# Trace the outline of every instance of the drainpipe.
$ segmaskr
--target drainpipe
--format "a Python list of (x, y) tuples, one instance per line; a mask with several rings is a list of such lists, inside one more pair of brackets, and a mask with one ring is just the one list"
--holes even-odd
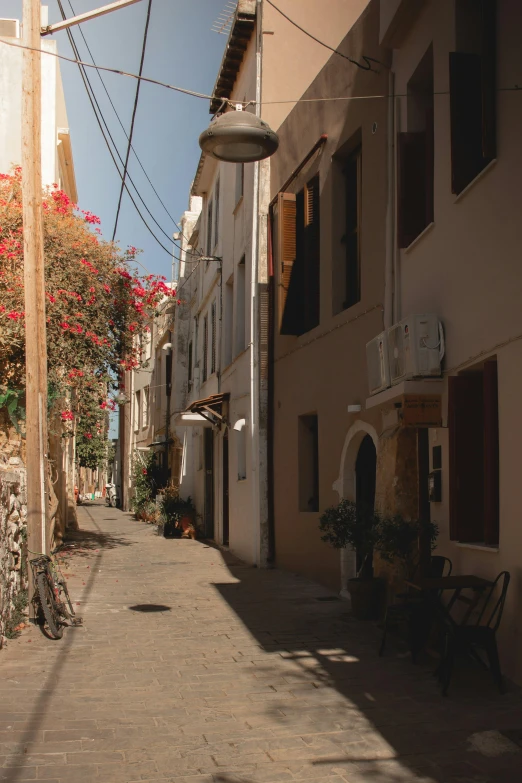
[[(259, 240), (259, 212), (260, 162), (256, 161), (254, 166), (253, 211), (252, 234), (251, 271), (250, 344), (250, 409), (251, 448), (252, 517), (253, 531), (253, 562), (260, 566), (260, 525), (261, 519), (260, 508), (259, 413), (260, 392), (259, 363), (259, 331), (258, 327), (259, 311), (259, 299), (258, 280), (259, 260), (258, 256)], [(262, 0), (256, 0), (256, 97), (255, 112), (256, 116), (261, 116), (261, 47), (262, 25)]]
[(390, 71), (388, 77), (388, 106), (387, 129), (387, 187), (386, 226), (385, 271), (384, 316), (384, 328), (388, 330), (395, 322), (396, 309), (395, 294), (396, 281), (395, 274), (395, 174), (395, 111), (394, 74)]
[(167, 478), (167, 484), (170, 477), (169, 472), (169, 466), (170, 444), (169, 445), (170, 433), (171, 403), (172, 381), (172, 358), (173, 354), (172, 347), (172, 332), (169, 332), (168, 341), (169, 347), (166, 352), (166, 408), (165, 437), (165, 458), (166, 462), (165, 469), (165, 474)]

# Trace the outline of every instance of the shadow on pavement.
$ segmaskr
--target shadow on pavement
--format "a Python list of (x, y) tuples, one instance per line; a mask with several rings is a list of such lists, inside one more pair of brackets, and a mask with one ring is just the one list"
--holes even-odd
[[(262, 651), (278, 656), (276, 667), (256, 660), (261, 673), (288, 681), (280, 698), (267, 704), (267, 713), (284, 736), (287, 727), (310, 720), (310, 752), (302, 764), (317, 770), (317, 778), (337, 773), (356, 783), (519, 783), (522, 766), (522, 701), (519, 690), (512, 685), (507, 694), (500, 696), (489, 679), (489, 674), (470, 664), (455, 672), (449, 699), (441, 697), (433, 673), (436, 661), (413, 666), (406, 650), (390, 639), (389, 652), (382, 658), (377, 657), (381, 632), (373, 625), (355, 620), (348, 612), (347, 603), (327, 600), (329, 591), (300, 577), (274, 569), (267, 571), (246, 566), (224, 552), (223, 559), (236, 583), (214, 583), (215, 588), (246, 627)], [(495, 735), (497, 752), (481, 752), (481, 738)], [(229, 774), (215, 777), (222, 783), (249, 783), (248, 778)], [(286, 659), (287, 673), (282, 674), (280, 658)]]
[(104, 549), (113, 549), (117, 547), (134, 545), (132, 541), (125, 537), (118, 536), (107, 533), (100, 530), (95, 531), (81, 530), (67, 532), (66, 540), (57, 553), (60, 556), (65, 556), (71, 554), (82, 556), (90, 556), (92, 552)]

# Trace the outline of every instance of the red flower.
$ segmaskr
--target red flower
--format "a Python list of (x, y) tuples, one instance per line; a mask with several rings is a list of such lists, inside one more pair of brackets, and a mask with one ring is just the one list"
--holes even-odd
[(90, 433), (84, 433), (84, 437), (90, 440), (91, 438), (92, 440), (92, 434)]
[(142, 472), (143, 475), (147, 475), (147, 470), (145, 469), (143, 469)]

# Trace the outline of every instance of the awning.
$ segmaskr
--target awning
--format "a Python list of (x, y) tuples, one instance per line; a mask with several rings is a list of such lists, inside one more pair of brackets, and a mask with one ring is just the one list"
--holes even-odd
[(216, 426), (226, 422), (226, 416), (230, 394), (228, 393), (223, 393), (214, 395), (192, 402), (185, 411), (178, 415), (176, 422), (179, 426), (207, 426), (209, 425)]

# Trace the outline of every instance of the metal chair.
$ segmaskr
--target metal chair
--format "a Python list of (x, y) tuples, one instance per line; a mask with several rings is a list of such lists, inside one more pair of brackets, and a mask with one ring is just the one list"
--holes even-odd
[[(387, 607), (385, 616), (383, 633), (379, 650), (379, 656), (383, 656), (389, 627), (406, 624), (408, 628), (409, 644), (413, 662), (415, 661), (419, 646), (417, 633), (418, 619), (424, 605), (422, 597), (418, 592), (410, 590), (409, 592), (396, 595), (401, 599), (398, 603), (391, 604)], [(440, 578), (444, 576), (450, 576), (452, 571), (452, 563), (450, 559), (443, 556), (432, 556), (430, 561), (429, 578)]]
[(474, 624), (470, 625), (459, 625), (448, 615), (445, 619), (445, 640), (443, 657), (439, 669), (439, 678), (443, 696), (447, 695), (455, 657), (458, 652), (463, 652), (469, 654), (484, 667), (488, 668), (479, 654), (478, 649), (486, 653), (490, 670), (500, 692), (503, 693), (503, 682), (496, 640), (496, 634), (501, 622), (505, 601), (510, 580), (510, 573), (504, 570), (497, 577), (492, 585), (485, 594), (481, 610)]

